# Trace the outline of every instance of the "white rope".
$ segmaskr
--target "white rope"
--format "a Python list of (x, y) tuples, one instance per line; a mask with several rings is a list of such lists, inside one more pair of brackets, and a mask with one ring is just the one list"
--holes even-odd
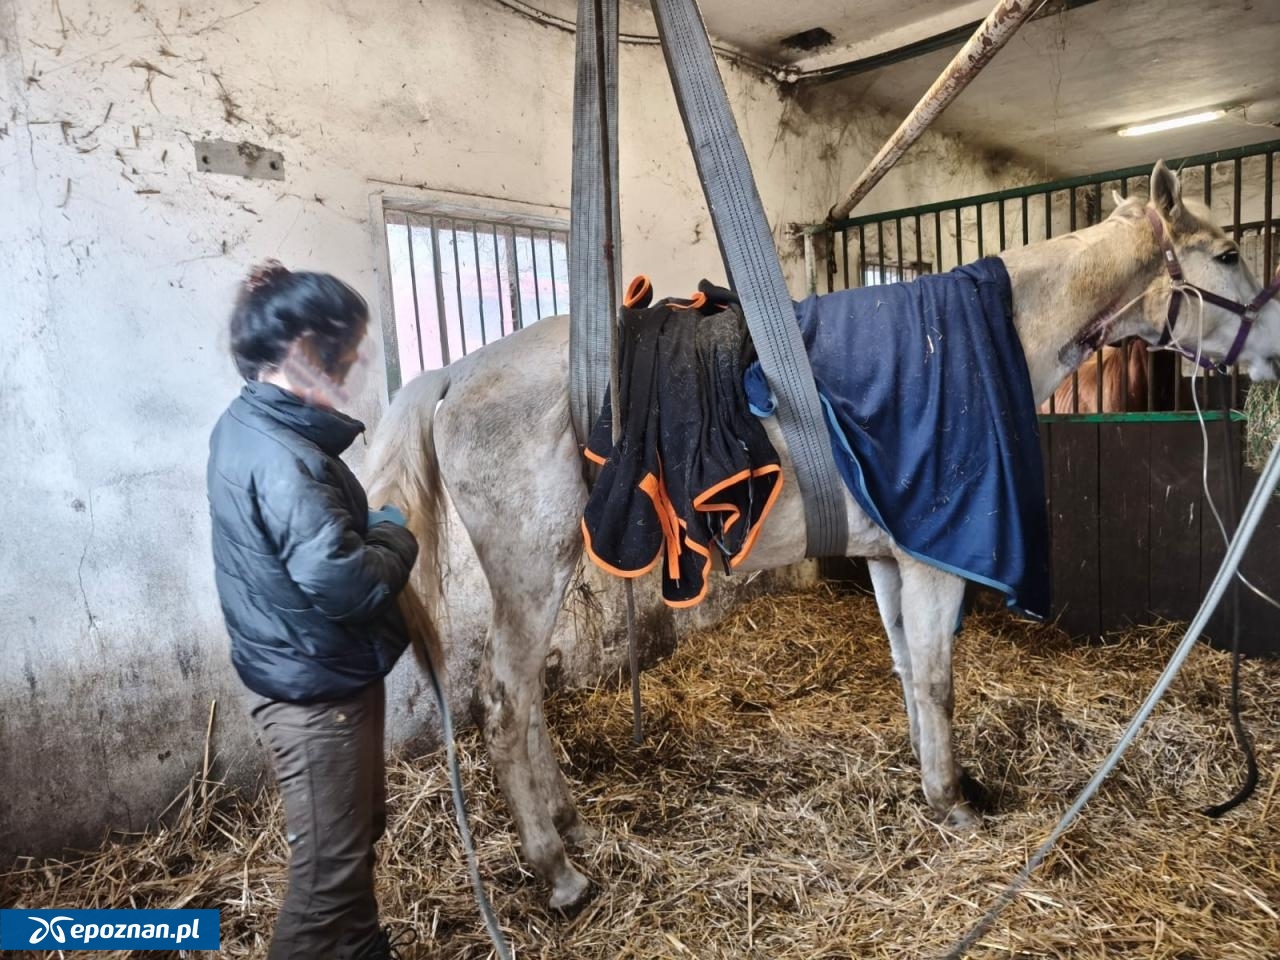
[[(1205, 418), (1196, 393), (1196, 381), (1205, 375), (1199, 362), (1202, 349), (1204, 329), (1204, 298), (1199, 290), (1179, 283), (1174, 285), (1174, 296), (1178, 293), (1197, 299), (1197, 339), (1194, 364), (1191, 377), (1191, 387), (1192, 399), (1202, 437), (1202, 489), (1211, 512), (1225, 545), (1230, 539), (1209, 487), (1208, 478), (1209, 444)], [(1280, 609), (1280, 602), (1249, 581), (1242, 572), (1237, 572), (1236, 577), (1249, 590), (1271, 606)], [(1169, 348), (1182, 347), (1176, 337), (1171, 337)]]

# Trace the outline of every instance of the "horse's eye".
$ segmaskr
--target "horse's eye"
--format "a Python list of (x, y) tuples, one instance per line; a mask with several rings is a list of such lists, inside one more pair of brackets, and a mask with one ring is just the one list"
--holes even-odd
[(1213, 258), (1224, 265), (1235, 265), (1238, 261), (1239, 257), (1239, 253), (1237, 249), (1233, 248), (1224, 251)]

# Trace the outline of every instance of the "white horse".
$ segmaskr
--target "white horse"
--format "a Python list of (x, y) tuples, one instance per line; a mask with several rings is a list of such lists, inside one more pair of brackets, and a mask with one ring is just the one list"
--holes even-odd
[[(590, 881), (571, 863), (565, 848), (589, 836), (555, 758), (543, 715), (543, 671), (552, 632), (583, 549), (579, 523), (587, 497), (579, 440), (572, 429), (568, 403), (568, 322), (559, 316), (541, 321), (440, 370), (420, 375), (401, 390), (375, 435), (370, 466), (372, 501), (399, 503), (424, 544), (419, 573), (428, 587), (438, 584), (435, 543), (444, 485), (468, 533), (492, 592), (492, 617), (478, 680), (483, 736), (527, 859), (550, 889), (550, 906), (569, 910), (587, 899)], [(1136, 336), (1155, 344), (1164, 330), (1172, 287), (1147, 208), (1155, 211), (1189, 282), (1244, 304), (1260, 290), (1229, 238), (1212, 222), (1206, 206), (1182, 197), (1179, 179), (1160, 162), (1152, 172), (1149, 204), (1127, 199), (1101, 224), (1001, 254), (1012, 282), (1014, 319), (1038, 404), (1100, 343)], [(952, 643), (965, 585), (960, 578), (912, 559), (845, 494), (849, 535), (845, 555), (867, 558), (905, 702), (912, 746), (920, 764), (925, 799), (936, 813), (958, 827), (977, 823), (952, 747)], [(788, 479), (743, 570), (778, 568), (805, 559), (804, 510), (782, 436), (772, 420), (765, 422)], [(1185, 294), (1176, 342), (1213, 358), (1229, 352), (1241, 321), (1235, 314)], [(1273, 300), (1262, 309), (1239, 358), (1251, 378), (1274, 379), (1280, 360), (1280, 307)]]

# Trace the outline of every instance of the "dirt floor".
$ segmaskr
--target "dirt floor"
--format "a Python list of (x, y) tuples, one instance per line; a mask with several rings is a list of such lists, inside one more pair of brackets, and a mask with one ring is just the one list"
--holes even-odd
[[(460, 743), (470, 812), (488, 888), (517, 958), (793, 958), (923, 958), (940, 956), (983, 915), (1113, 745), (1181, 637), (1176, 627), (1143, 629), (1096, 644), (1071, 643), (1050, 627), (1029, 625), (998, 611), (970, 614), (956, 646), (958, 756), (991, 793), (991, 811), (981, 831), (956, 833), (935, 822), (924, 807), (896, 681), (871, 597), (821, 590), (754, 601), (720, 627), (695, 635), (643, 679), (647, 740), (632, 746), (628, 690), (574, 691), (551, 700), (548, 717), (585, 815), (601, 836), (577, 861), (601, 885), (596, 899), (573, 920), (548, 913), (542, 891), (518, 860), (512, 832), (474, 731)], [(1216, 822), (1199, 812), (1234, 793), (1244, 769), (1228, 725), (1229, 657), (1204, 647), (1195, 651), (1147, 728), (1081, 819), (970, 957), (1266, 960), (1280, 955), (1280, 662), (1250, 662), (1243, 671), (1245, 720), (1255, 740), (1263, 781), (1253, 800)], [(220, 907), (224, 958), (261, 957), (281, 894), (286, 852), (275, 794), (250, 802), (195, 784), (171, 829), (121, 839), (80, 861), (32, 863), (0, 878), (0, 903), (30, 907)], [(441, 755), (400, 759), (390, 773), (391, 826), (381, 848), (380, 891), (386, 922), (418, 929), (410, 957), (483, 958), (493, 955), (477, 913), (457, 839)]]

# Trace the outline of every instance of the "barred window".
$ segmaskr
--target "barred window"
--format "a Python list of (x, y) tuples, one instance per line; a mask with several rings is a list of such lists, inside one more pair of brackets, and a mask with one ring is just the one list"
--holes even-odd
[(385, 224), (395, 344), (387, 344), (388, 366), (398, 361), (398, 375), (391, 378), (401, 384), (424, 370), (436, 369), (541, 318), (568, 312), (567, 225), (554, 221), (500, 217), (481, 219), (399, 209), (386, 209)]

